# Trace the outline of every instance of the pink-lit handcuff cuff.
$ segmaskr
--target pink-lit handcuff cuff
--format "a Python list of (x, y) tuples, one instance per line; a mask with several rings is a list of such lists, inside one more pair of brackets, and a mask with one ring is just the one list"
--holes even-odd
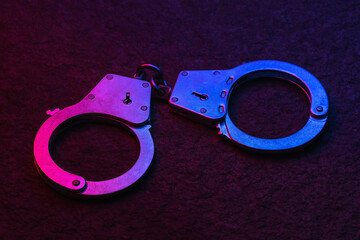
[[(161, 70), (151, 64), (145, 64), (140, 67), (136, 74), (137, 79), (111, 74), (106, 75), (85, 98), (75, 105), (54, 112), (39, 129), (35, 138), (34, 147), (35, 164), (40, 174), (47, 183), (56, 189), (66, 194), (81, 197), (101, 197), (110, 195), (128, 188), (140, 179), (147, 171), (152, 161), (154, 154), (154, 145), (150, 130), (150, 104), (152, 88), (160, 96), (165, 99), (169, 99), (170, 105), (173, 111), (202, 122), (210, 126), (215, 126), (219, 129), (219, 133), (239, 145), (252, 150), (267, 152), (278, 152), (287, 151), (301, 147), (312, 141), (323, 129), (327, 121), (328, 105), (328, 98), (325, 90), (319, 81), (309, 72), (293, 64), (277, 61), (266, 60), (247, 63), (232, 69), (226, 70), (182, 71), (179, 76), (172, 92), (163, 79)], [(138, 139), (140, 146), (140, 154), (132, 168), (122, 175), (112, 179), (103, 181), (89, 181), (80, 176), (68, 172), (59, 167), (51, 157), (49, 149), (57, 134), (78, 120), (94, 119), (116, 123), (130, 130)], [(297, 132), (287, 137), (275, 139), (264, 139), (248, 135), (237, 128), (230, 119), (228, 112), (228, 103), (232, 91), (242, 83), (261, 77), (272, 77), (284, 79), (297, 84), (307, 95), (311, 104), (310, 109), (309, 119), (303, 128)], [(157, 78), (162, 81), (158, 85), (153, 77), (150, 82), (141, 80), (144, 68), (153, 68), (159, 72)]]

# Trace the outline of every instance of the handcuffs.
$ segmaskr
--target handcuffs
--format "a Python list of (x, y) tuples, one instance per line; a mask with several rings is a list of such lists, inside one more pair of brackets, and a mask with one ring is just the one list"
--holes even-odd
[[(312, 141), (323, 129), (327, 121), (328, 105), (328, 98), (325, 90), (317, 78), (307, 71), (290, 63), (270, 60), (262, 60), (243, 64), (233, 69), (221, 70), (182, 71), (179, 75), (173, 90), (169, 87), (163, 78), (162, 71), (154, 65), (148, 64), (141, 65), (136, 72), (135, 79), (113, 74), (106, 75), (85, 98), (78, 103), (60, 110), (48, 111), (51, 117), (46, 120), (37, 132), (34, 143), (35, 164), (39, 173), (49, 185), (66, 194), (79, 197), (100, 197), (107, 196), (128, 188), (140, 179), (147, 171), (152, 161), (154, 154), (154, 145), (150, 130), (150, 104), (152, 91), (158, 98), (168, 99), (172, 110), (183, 115), (200, 121), (204, 124), (219, 128), (219, 133), (239, 145), (249, 149), (266, 152), (276, 152), (287, 151), (298, 148)], [(89, 181), (80, 176), (68, 172), (59, 167), (53, 160), (50, 155), (49, 149), (53, 141), (60, 132), (78, 121), (86, 120), (95, 119), (101, 121), (116, 123), (128, 129), (137, 137), (140, 147), (140, 153), (135, 165), (125, 173), (113, 179), (101, 181)], [(261, 77), (272, 77), (284, 79), (296, 84), (306, 93), (311, 104), (309, 118), (304, 127), (297, 132), (287, 137), (275, 139), (264, 139), (248, 135), (236, 127), (229, 117), (228, 106), (231, 92), (244, 82)], [(151, 82), (146, 81), (146, 69), (155, 70), (156, 74), (151, 76)]]

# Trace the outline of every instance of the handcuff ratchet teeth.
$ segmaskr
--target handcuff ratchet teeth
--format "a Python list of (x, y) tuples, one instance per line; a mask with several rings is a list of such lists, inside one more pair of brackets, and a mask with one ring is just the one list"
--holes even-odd
[[(242, 146), (256, 151), (273, 152), (286, 151), (300, 147), (308, 143), (316, 137), (323, 129), (327, 120), (328, 106), (328, 98), (325, 90), (317, 78), (307, 71), (299, 67), (289, 63), (271, 60), (264, 60), (244, 64), (232, 69), (227, 70), (187, 71), (182, 71), (179, 75), (169, 101), (173, 110), (185, 116), (199, 120), (203, 123), (212, 126), (216, 126), (219, 130), (219, 134), (223, 135), (232, 141)], [(228, 111), (228, 104), (230, 97), (232, 91), (242, 83), (261, 77), (274, 77), (287, 80), (299, 86), (307, 95), (311, 104), (309, 118), (306, 124), (301, 130), (287, 137), (275, 139), (267, 139), (251, 136), (238, 129), (230, 119)]]
[[(127, 188), (140, 179), (145, 173), (149, 167), (152, 161), (154, 153), (154, 145), (152, 137), (149, 130), (151, 126), (149, 125), (151, 89), (150, 84), (144, 81), (112, 74), (108, 74), (103, 78), (87, 96), (78, 103), (60, 110), (49, 112), (53, 115), (46, 120), (37, 133), (34, 144), (34, 149), (35, 163), (39, 173), (48, 184), (57, 189), (67, 194), (82, 197), (99, 197), (115, 193)], [(89, 119), (115, 123), (126, 128), (138, 138), (140, 149), (140, 153), (136, 162), (130, 170), (120, 176), (109, 180), (101, 181), (89, 181), (80, 176), (68, 172), (59, 167), (53, 160), (49, 151), (50, 146), (57, 134), (77, 121)]]

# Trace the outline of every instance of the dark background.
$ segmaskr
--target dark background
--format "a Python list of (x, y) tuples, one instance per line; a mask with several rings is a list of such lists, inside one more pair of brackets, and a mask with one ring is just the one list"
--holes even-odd
[[(122, 1), (59, 1), (55, 3), (39, 1), (0, 1), (0, 71), (1, 133), (0, 146), (2, 158), (0, 162), (0, 239), (250, 239), (360, 239), (359, 105), (360, 1), (155, 1), (126, 0)], [(151, 63), (161, 67), (169, 84), (174, 86), (178, 73), (182, 70), (228, 69), (250, 61), (266, 59), (280, 60), (298, 65), (314, 74), (320, 81), (328, 93), (330, 108), (328, 124), (323, 134), (311, 145), (292, 154), (270, 155), (256, 154), (240, 148), (217, 135), (218, 131), (170, 112), (167, 102), (152, 101), (151, 129), (156, 151), (152, 166), (143, 180), (132, 189), (109, 199), (95, 201), (71, 199), (49, 188), (38, 175), (33, 160), (33, 143), (37, 130), (46, 119), (45, 110), (72, 105), (80, 101), (108, 72), (131, 77), (141, 63)], [(238, 127), (251, 135), (270, 138), (282, 137), (298, 131), (306, 122), (309, 112), (309, 103), (304, 93), (292, 84), (274, 79), (260, 79), (246, 84), (233, 94), (230, 103), (230, 115)], [(91, 180), (100, 180), (115, 177), (129, 169), (138, 157), (137, 141), (122, 129), (102, 124), (85, 124), (73, 128), (60, 135), (51, 151), (54, 160), (63, 168)]]

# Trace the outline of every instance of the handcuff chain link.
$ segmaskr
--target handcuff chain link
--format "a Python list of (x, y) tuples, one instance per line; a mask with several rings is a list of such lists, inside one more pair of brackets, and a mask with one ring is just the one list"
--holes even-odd
[(150, 64), (142, 64), (142, 65), (138, 67), (134, 75), (134, 78), (136, 78), (140, 80), (147, 80), (145, 69), (147, 69), (152, 70), (156, 72), (156, 74), (151, 74), (150, 84), (155, 93), (156, 98), (164, 100), (168, 100), (171, 93), (172, 89), (163, 78), (163, 73), (161, 69), (154, 65)]

